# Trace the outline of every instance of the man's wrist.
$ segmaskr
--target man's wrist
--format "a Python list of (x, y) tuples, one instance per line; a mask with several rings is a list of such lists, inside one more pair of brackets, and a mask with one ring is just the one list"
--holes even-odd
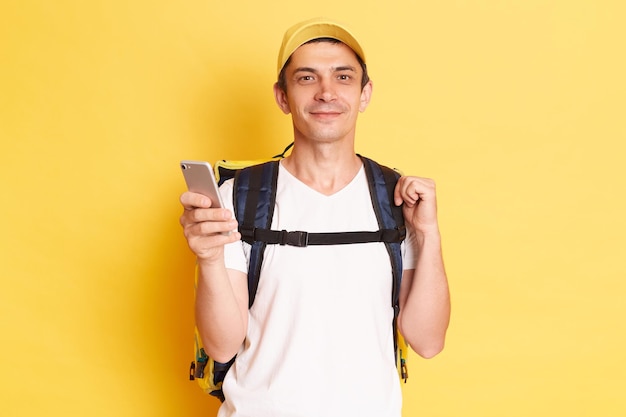
[(415, 230), (414, 231), (417, 243), (422, 246), (426, 244), (440, 245), (441, 241), (441, 235), (438, 227), (431, 228)]

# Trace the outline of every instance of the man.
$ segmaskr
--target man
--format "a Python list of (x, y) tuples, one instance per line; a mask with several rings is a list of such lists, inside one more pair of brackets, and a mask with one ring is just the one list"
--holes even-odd
[[(196, 254), (199, 272), (196, 300), (196, 321), (207, 353), (217, 361), (226, 362), (238, 355), (222, 386), (226, 399), (218, 414), (222, 417), (339, 416), (399, 417), (401, 413), (401, 393), (394, 357), (390, 295), (392, 280), (389, 256), (383, 243), (299, 247), (268, 245), (264, 255), (261, 276), (254, 305), (248, 311), (247, 272), (247, 245), (241, 242), (239, 233), (221, 234), (238, 228), (232, 216), (232, 180), (220, 189), (229, 209), (211, 208), (208, 197), (188, 192), (180, 197), (185, 210), (180, 219), (191, 250)], [(295, 145), (290, 155), (281, 161), (272, 229), (317, 232), (340, 232), (378, 229), (362, 162), (354, 150), (357, 115), (368, 107), (373, 85), (367, 76), (363, 48), (345, 27), (321, 18), (296, 24), (285, 33), (278, 60), (279, 80), (273, 88), (278, 107), (292, 118)], [(402, 280), (398, 326), (406, 341), (419, 355), (428, 358), (442, 351), (450, 313), (449, 292), (442, 257), (433, 180), (406, 176), (400, 178), (395, 189), (395, 204), (402, 205), (409, 236), (404, 244)]]

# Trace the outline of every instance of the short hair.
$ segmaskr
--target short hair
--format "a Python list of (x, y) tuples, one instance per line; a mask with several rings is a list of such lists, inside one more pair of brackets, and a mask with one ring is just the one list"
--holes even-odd
[[(282, 68), (279, 75), (277, 83), (280, 89), (286, 92), (287, 90), (285, 71), (287, 67), (291, 61), (291, 55), (285, 63)], [(362, 69), (363, 73), (361, 84), (361, 89), (363, 89), (370, 79), (367, 71), (367, 67), (365, 63), (358, 54), (354, 53)], [(304, 43), (303, 45), (306, 44), (321, 42), (326, 42), (335, 44), (342, 43), (341, 41), (333, 38), (324, 37), (322, 38), (317, 38)]]

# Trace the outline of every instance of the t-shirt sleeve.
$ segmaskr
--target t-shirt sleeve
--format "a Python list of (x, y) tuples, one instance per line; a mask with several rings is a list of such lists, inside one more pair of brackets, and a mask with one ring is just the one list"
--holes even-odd
[[(245, 243), (240, 240), (235, 242), (225, 245), (224, 250), (225, 264), (226, 268), (236, 270), (247, 273), (248, 269), (248, 262), (245, 249), (244, 248)], [(221, 196), (225, 206), (232, 212), (234, 218), (233, 191), (233, 180), (231, 179), (223, 183), (220, 189)]]
[(407, 227), (407, 235), (401, 247), (402, 255), (402, 260), (403, 270), (410, 270), (416, 268), (416, 237), (414, 233)]

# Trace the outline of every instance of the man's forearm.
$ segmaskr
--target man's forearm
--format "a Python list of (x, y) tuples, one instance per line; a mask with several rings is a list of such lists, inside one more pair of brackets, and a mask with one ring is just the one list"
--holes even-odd
[(400, 328), (406, 340), (417, 353), (425, 357), (433, 357), (442, 350), (445, 342), (445, 337), (450, 317), (450, 296), (441, 248), (441, 241), (438, 233), (427, 236), (419, 236), (417, 240), (417, 257), (416, 268), (412, 275), (408, 277), (405, 302), (401, 309), (399, 320)]
[(198, 266), (198, 272), (195, 309), (196, 324), (200, 333), (207, 354), (217, 361), (226, 362), (232, 358), (238, 351), (245, 337), (247, 329), (247, 280), (245, 274), (239, 271), (227, 270), (223, 264), (213, 265), (204, 265), (200, 262)]

